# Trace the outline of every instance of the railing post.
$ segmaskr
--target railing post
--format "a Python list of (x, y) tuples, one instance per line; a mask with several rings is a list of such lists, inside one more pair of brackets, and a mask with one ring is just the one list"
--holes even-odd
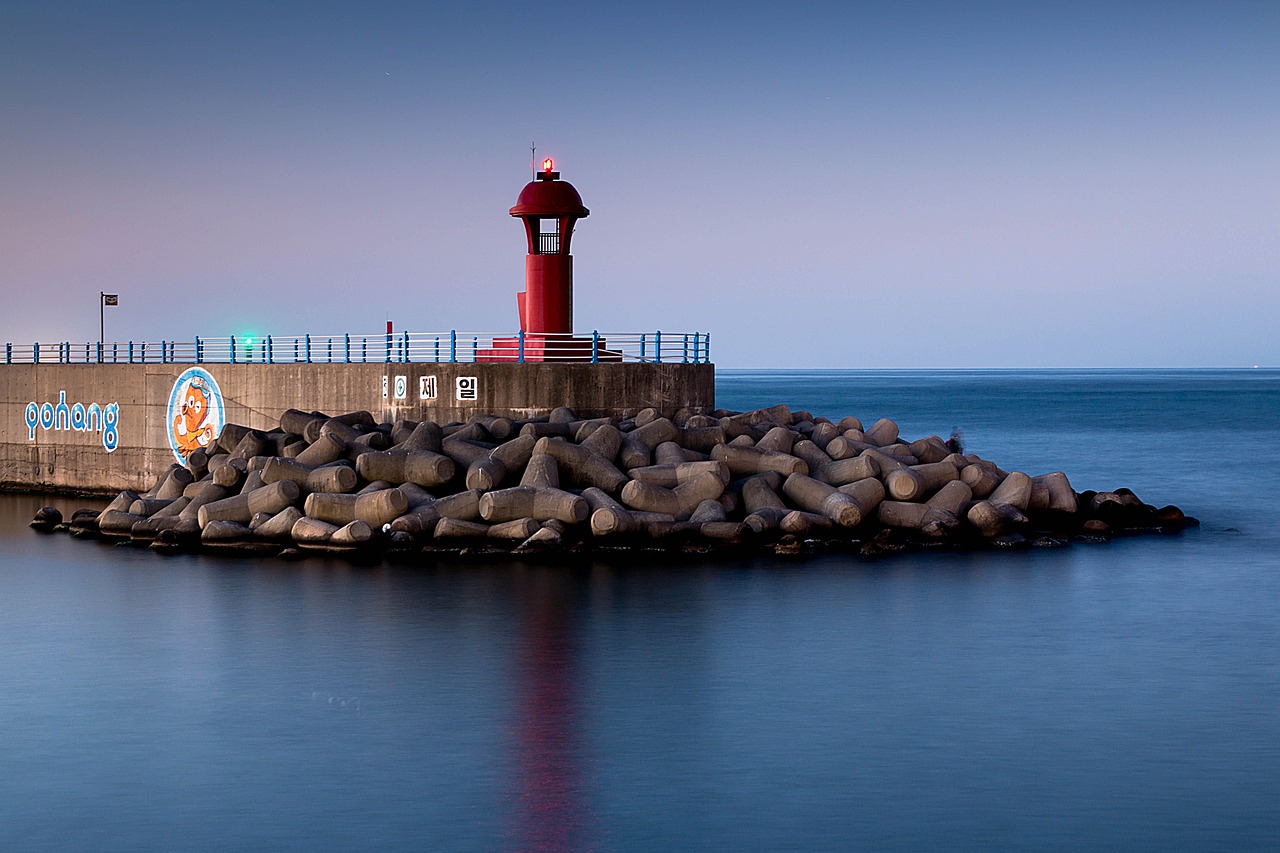
[(456, 346), (456, 330), (451, 330), (450, 335), (450, 363), (456, 363), (457, 359)]
[(643, 363), (646, 359), (646, 335), (642, 333), (640, 337), (640, 347), (639, 360)]
[(524, 363), (525, 359), (525, 332), (523, 328), (519, 331), (518, 340), (518, 363)]
[(305, 363), (312, 363), (311, 352), (311, 344), (310, 335), (306, 334), (304, 337), (304, 353)]
[(229, 360), (231, 364), (236, 364), (236, 344), (234, 336), (229, 336)]
[(362, 336), (361, 343), (361, 363), (367, 363), (367, 336)]
[(407, 363), (410, 361), (409, 354), (409, 334), (406, 330), (403, 334), (402, 353), (402, 362)]
[(591, 364), (597, 364), (599, 360), (599, 342), (600, 338), (598, 330), (593, 330), (592, 349), (592, 353)]
[(344, 333), (344, 363), (351, 363), (350, 337), (349, 333)]
[(434, 361), (439, 364), (440, 361), (440, 339), (438, 335), (434, 338)]
[(101, 364), (103, 361), (103, 341), (98, 341), (96, 349), (97, 359), (97, 363)]
[(389, 331), (385, 336), (385, 363), (390, 363), (392, 360), (392, 336)]
[(704, 333), (704, 363), (710, 363), (710, 349), (709, 345), (710, 337), (710, 333)]
[(683, 337), (682, 363), (689, 363), (689, 337), (686, 332)]
[(655, 357), (654, 359), (655, 363), (661, 363), (662, 358), (661, 349), (661, 332), (659, 330), (655, 332)]
[(273, 343), (273, 339), (271, 335), (268, 335), (266, 341), (266, 347), (267, 363), (271, 364), (274, 363)]
[(5, 346), (6, 364), (12, 364), (12, 342), (7, 342)]

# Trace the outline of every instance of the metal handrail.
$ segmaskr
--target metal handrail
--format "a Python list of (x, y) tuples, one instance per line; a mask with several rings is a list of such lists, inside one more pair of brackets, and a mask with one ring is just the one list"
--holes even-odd
[(680, 332), (620, 333), (593, 331), (589, 334), (500, 333), (451, 330), (446, 332), (409, 332), (367, 335), (319, 335), (248, 337), (237, 336), (196, 338), (192, 341), (108, 342), (5, 343), (5, 364), (227, 363), (231, 364), (469, 362), (677, 363), (710, 364), (710, 334), (703, 332)]
[(557, 232), (540, 232), (537, 236), (537, 254), (558, 254), (560, 250), (560, 234)]

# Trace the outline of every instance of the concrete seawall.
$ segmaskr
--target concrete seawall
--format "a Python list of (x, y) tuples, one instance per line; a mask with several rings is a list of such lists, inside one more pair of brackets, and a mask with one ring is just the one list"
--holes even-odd
[(0, 364), (0, 488), (51, 489), (105, 492), (147, 488), (175, 460), (174, 443), (196, 443), (228, 422), (264, 429), (274, 428), (285, 409), (319, 410), (333, 415), (365, 409), (383, 420), (463, 421), (477, 412), (524, 419), (544, 414), (565, 405), (583, 417), (629, 415), (650, 406), (668, 415), (684, 407), (698, 413), (714, 410), (714, 365), (673, 363), (560, 364), (394, 363), (376, 364)]

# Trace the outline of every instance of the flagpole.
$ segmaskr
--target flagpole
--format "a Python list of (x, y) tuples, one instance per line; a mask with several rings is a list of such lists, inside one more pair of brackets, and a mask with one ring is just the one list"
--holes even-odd
[(104, 334), (104, 315), (105, 293), (100, 291), (100, 337), (99, 341), (100, 345), (103, 344), (105, 339)]

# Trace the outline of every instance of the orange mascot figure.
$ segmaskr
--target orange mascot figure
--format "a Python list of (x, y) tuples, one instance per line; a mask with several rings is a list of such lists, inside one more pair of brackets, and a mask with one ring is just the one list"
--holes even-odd
[(209, 393), (204, 381), (197, 377), (191, 381), (179, 413), (174, 419), (172, 426), (174, 438), (180, 455), (185, 459), (197, 449), (208, 447), (214, 438), (214, 427), (206, 422), (209, 416)]

